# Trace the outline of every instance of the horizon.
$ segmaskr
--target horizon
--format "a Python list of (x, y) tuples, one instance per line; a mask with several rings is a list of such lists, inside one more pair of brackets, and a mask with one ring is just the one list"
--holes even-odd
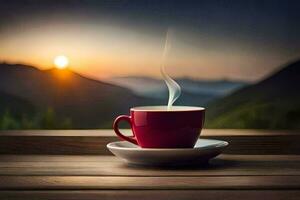
[[(116, 76), (102, 77), (92, 76), (86, 75), (73, 69), (72, 67), (68, 66), (67, 68), (61, 69), (60, 69), (55, 66), (53, 66), (49, 68), (44, 68), (37, 66), (25, 63), (8, 62), (1, 59), (0, 64), (4, 64), (13, 65), (18, 65), (26, 67), (31, 67), (42, 71), (55, 70), (59, 72), (60, 71), (70, 71), (86, 78), (98, 81), (108, 81), (115, 78), (146, 78), (163, 81), (163, 77), (162, 76), (158, 76), (138, 75), (134, 74), (130, 75)], [(182, 79), (186, 79), (194, 81), (200, 81), (215, 82), (222, 81), (237, 82), (241, 82), (249, 84), (254, 84), (264, 80), (265, 79), (271, 76), (275, 73), (286, 67), (288, 65), (298, 60), (293, 60), (291, 61), (286, 63), (280, 66), (275, 67), (273, 71), (272, 71), (268, 74), (260, 79), (255, 81), (251, 80), (236, 79), (228, 78), (219, 78), (213, 79), (197, 78), (189, 76), (183, 76), (171, 77), (177, 80)]]

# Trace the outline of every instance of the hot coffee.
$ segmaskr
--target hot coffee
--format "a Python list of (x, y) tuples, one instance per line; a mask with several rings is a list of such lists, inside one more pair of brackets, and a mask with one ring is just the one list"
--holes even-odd
[[(130, 108), (130, 116), (122, 115), (116, 118), (113, 125), (114, 130), (119, 137), (130, 142), (138, 145), (144, 148), (192, 148), (195, 144), (203, 127), (205, 115), (205, 109), (201, 107), (179, 106), (173, 106), (169, 110), (167, 106), (146, 106), (142, 107)], [(118, 128), (118, 123), (123, 120), (127, 121), (130, 125), (133, 133), (133, 137), (127, 137), (120, 132)]]

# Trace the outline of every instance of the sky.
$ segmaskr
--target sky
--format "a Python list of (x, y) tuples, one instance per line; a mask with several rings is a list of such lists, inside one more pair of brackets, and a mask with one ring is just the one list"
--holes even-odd
[(162, 54), (167, 30), (171, 29), (170, 40), (171, 48), (167, 55), (165, 64), (167, 73), (175, 77), (189, 77), (197, 79), (228, 79), (250, 81), (258, 81), (272, 73), (279, 67), (300, 57), (300, 2), (288, 0), (251, 1), (215, 0), (198, 1), (138, 0), (91, 1), (86, 0), (44, 1), (30, 0), (16, 1), (1, 0), (0, 5), (0, 61), (29, 64), (43, 69), (54, 68), (53, 59), (59, 55), (64, 55), (69, 58), (70, 69), (92, 78), (101, 79), (116, 76), (141, 76), (160, 77), (160, 67), (162, 63)]

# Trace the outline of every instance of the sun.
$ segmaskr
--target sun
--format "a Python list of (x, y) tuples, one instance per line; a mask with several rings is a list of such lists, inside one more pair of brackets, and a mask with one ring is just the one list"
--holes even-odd
[(54, 59), (54, 64), (57, 69), (66, 69), (68, 67), (69, 61), (67, 57), (62, 55), (58, 56), (57, 55)]

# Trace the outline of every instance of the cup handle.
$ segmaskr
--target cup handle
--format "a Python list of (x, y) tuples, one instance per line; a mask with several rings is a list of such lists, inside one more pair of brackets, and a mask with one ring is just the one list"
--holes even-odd
[(120, 115), (122, 116), (118, 116), (115, 120), (113, 124), (113, 128), (118, 137), (120, 137), (122, 139), (132, 143), (138, 145), (138, 143), (134, 135), (130, 137), (124, 135), (119, 131), (119, 127), (118, 126), (119, 122), (123, 120), (128, 122), (132, 128), (131, 117), (126, 115)]

